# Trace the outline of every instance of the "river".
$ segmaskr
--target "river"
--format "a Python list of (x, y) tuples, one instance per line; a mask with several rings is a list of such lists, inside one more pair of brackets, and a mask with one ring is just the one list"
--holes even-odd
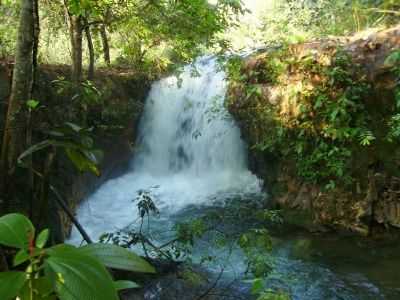
[[(77, 217), (92, 238), (97, 239), (103, 233), (138, 227), (138, 210), (136, 200), (140, 192), (148, 191), (161, 214), (151, 223), (151, 236), (161, 242), (174, 234), (172, 229), (175, 223), (201, 215), (210, 210), (222, 212), (229, 201), (258, 202), (254, 209), (261, 209), (262, 204), (269, 199), (262, 187), (262, 181), (248, 170), (246, 145), (241, 139), (239, 129), (224, 107), (224, 98), (227, 86), (224, 73), (218, 67), (215, 58), (205, 57), (196, 61), (195, 68), (188, 66), (178, 78), (173, 76), (154, 83), (146, 101), (133, 157), (128, 172), (119, 177), (108, 180), (79, 207)], [(304, 300), (331, 299), (400, 299), (400, 247), (376, 245), (366, 240), (333, 236), (313, 235), (292, 229), (272, 232), (273, 248), (272, 253), (273, 271), (266, 281), (267, 286), (285, 291), (294, 299)], [(248, 294), (249, 284), (241, 280), (246, 267), (243, 255), (237, 246), (213, 249), (204, 237), (193, 254), (195, 260), (211, 252), (215, 257), (213, 262), (207, 265), (210, 272), (217, 274), (222, 266), (224, 270), (221, 282), (238, 281), (237, 288)], [(74, 228), (69, 243), (80, 244), (81, 238)], [(249, 228), (250, 224), (242, 224), (230, 224), (243, 231)]]

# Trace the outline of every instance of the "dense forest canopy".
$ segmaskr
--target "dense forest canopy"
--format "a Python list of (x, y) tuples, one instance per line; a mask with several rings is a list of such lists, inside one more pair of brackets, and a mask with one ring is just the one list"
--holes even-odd
[[(237, 17), (245, 11), (239, 1), (219, 1), (211, 5), (207, 1), (197, 0), (195, 1), (39, 1), (41, 27), (39, 59), (46, 63), (60, 63), (70, 61), (72, 49), (68, 42), (70, 38), (71, 17), (80, 19), (82, 30), (89, 29), (90, 37), (86, 34), (85, 43), (85, 49), (89, 47), (93, 48), (93, 57), (103, 65), (112, 62), (121, 66), (126, 64), (141, 68), (165, 70), (168, 66), (175, 62), (188, 62), (207, 48), (226, 48), (225, 42), (216, 36), (237, 21)], [(13, 53), (17, 27), (19, 10), (18, 1), (3, 1), (1, 8), (1, 55), (5, 56)], [(86, 52), (86, 64), (90, 54)]]
[[(385, 0), (369, 1), (325, 0), (313, 1), (309, 0), (293, 1), (282, 0), (252, 1), (227, 0), (223, 1), (90, 1), (51, 1), (39, 0), (40, 35), (39, 60), (44, 63), (60, 63), (71, 62), (70, 23), (68, 15), (81, 17), (82, 30), (88, 27), (90, 36), (83, 39), (85, 64), (89, 64), (90, 54), (88, 48), (93, 48), (93, 55), (97, 65), (103, 66), (110, 63), (120, 66), (131, 65), (138, 69), (156, 70), (163, 71), (173, 64), (188, 62), (202, 53), (209, 51), (214, 52), (245, 48), (273, 43), (302, 41), (332, 35), (344, 35), (371, 28), (377, 28), (397, 23), (399, 17), (397, 11), (399, 4), (394, 0)], [(18, 25), (19, 1), (5, 0), (0, 7), (0, 57), (13, 55)]]

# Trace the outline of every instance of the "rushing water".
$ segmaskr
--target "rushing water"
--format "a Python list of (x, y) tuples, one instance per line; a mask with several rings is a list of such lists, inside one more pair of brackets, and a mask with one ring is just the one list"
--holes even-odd
[[(263, 197), (261, 181), (248, 170), (246, 147), (241, 139), (239, 130), (225, 109), (223, 103), (226, 90), (225, 74), (217, 70), (216, 61), (211, 58), (202, 58), (196, 64), (196, 72), (190, 67), (185, 68), (179, 79), (173, 76), (154, 83), (145, 105), (144, 113), (140, 126), (135, 155), (131, 163), (129, 172), (104, 184), (78, 208), (78, 218), (91, 237), (97, 239), (102, 233), (111, 232), (134, 225), (138, 218), (137, 204), (133, 201), (141, 190), (151, 190), (156, 204), (161, 213), (155, 224), (157, 228), (167, 231), (174, 222), (197, 215), (208, 208), (218, 206), (221, 210), (221, 202), (237, 199), (246, 200)], [(296, 236), (276, 239), (274, 252), (275, 262), (275, 273), (268, 281), (269, 285), (289, 291), (293, 298), (301, 300), (334, 299), (398, 299), (394, 273), (400, 261), (396, 259), (396, 264), (386, 265), (388, 276), (381, 280), (378, 276), (372, 277), (367, 266), (363, 266), (354, 254), (354, 247), (345, 247), (350, 243), (337, 241), (328, 244), (317, 239), (312, 239)], [(242, 255), (237, 248), (229, 253), (229, 262), (231, 269), (227, 271), (226, 280), (230, 279), (245, 268)], [(344, 252), (337, 260), (329, 259), (329, 251), (319, 251), (323, 245), (331, 245), (333, 252), (343, 248)], [(82, 241), (78, 233), (74, 228), (70, 242), (77, 244)], [(215, 250), (200, 245), (197, 255)], [(366, 252), (359, 256), (373, 257)], [(222, 261), (224, 255), (223, 251), (218, 255)], [(197, 76), (192, 75), (199, 72)]]
[[(144, 110), (144, 115), (141, 121), (136, 153), (131, 164), (131, 171), (121, 177), (108, 181), (85, 202), (78, 210), (78, 217), (92, 238), (97, 238), (100, 234), (122, 228), (133, 222), (137, 215), (136, 205), (133, 201), (139, 191), (157, 186), (154, 190), (157, 207), (165, 218), (191, 204), (205, 204), (217, 196), (250, 193), (261, 193), (261, 183), (246, 167), (246, 150), (238, 129), (223, 109), (223, 104), (226, 87), (223, 72), (216, 72), (215, 60), (206, 57), (196, 64), (198, 76), (193, 76), (193, 69), (188, 66), (180, 76), (181, 86), (176, 77), (169, 77), (154, 84), (147, 99)], [(76, 243), (80, 238), (78, 233), (74, 230), (71, 240)]]

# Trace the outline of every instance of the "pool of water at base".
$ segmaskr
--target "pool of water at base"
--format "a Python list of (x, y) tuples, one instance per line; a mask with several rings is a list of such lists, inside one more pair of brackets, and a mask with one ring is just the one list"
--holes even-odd
[[(273, 263), (273, 271), (264, 282), (266, 287), (285, 292), (294, 300), (395, 300), (400, 299), (400, 244), (395, 242), (380, 242), (352, 236), (344, 236), (333, 233), (325, 233), (313, 234), (298, 228), (286, 227), (284, 223), (280, 229), (273, 228), (270, 232), (273, 242), (273, 249), (271, 254)], [(213, 248), (206, 237), (196, 242), (193, 255), (195, 262), (205, 255), (212, 255), (215, 259), (204, 266), (217, 278), (222, 269), (224, 270), (219, 284), (221, 288), (234, 285), (235, 291), (245, 295), (245, 299), (252, 299), (250, 291), (250, 285), (245, 279), (244, 272), (247, 266), (242, 251), (233, 243), (221, 248)], [(168, 221), (170, 224), (201, 215), (204, 211), (210, 210), (210, 208), (192, 206), (171, 217)], [(165, 223), (160, 221), (161, 228), (165, 228)], [(245, 224), (242, 229), (249, 228), (249, 224)], [(242, 223), (233, 226), (241, 227)], [(224, 210), (223, 206), (216, 209)]]

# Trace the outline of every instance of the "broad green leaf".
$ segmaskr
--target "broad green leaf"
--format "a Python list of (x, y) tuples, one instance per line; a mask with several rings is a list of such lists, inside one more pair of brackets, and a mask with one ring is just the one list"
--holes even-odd
[(56, 292), (61, 300), (118, 300), (118, 296), (112, 279), (110, 275), (103, 265), (95, 258), (84, 254), (74, 247), (54, 247), (48, 251), (50, 256), (45, 263), (45, 273), (52, 281)]
[(14, 213), (12, 214), (8, 214), (0, 218), (0, 244), (11, 247), (23, 249), (28, 249), (29, 245), (29, 241), (34, 237), (34, 228), (30, 220), (23, 215)]
[(26, 274), (23, 272), (3, 272), (1, 273), (0, 274), (0, 299), (5, 300), (13, 299), (17, 296), (19, 292), (23, 287), (27, 279)]
[(55, 299), (54, 291), (54, 287), (49, 277), (44, 276), (34, 280), (33, 283), (34, 288), (36, 295), (40, 295), (40, 299), (46, 300)]
[(94, 173), (95, 175), (100, 176), (100, 172), (97, 167), (95, 163), (93, 163), (90, 159), (85, 156), (79, 151), (74, 149), (68, 148), (66, 148), (65, 151), (68, 157), (78, 170), (82, 172), (85, 171), (89, 171)]
[(137, 283), (130, 281), (121, 280), (119, 281), (115, 281), (114, 283), (115, 289), (119, 291), (119, 290), (130, 289), (138, 288), (140, 287)]
[(20, 249), (15, 256), (13, 262), (13, 266), (15, 267), (27, 261), (30, 257), (28, 251), (25, 249)]
[(36, 240), (36, 247), (42, 249), (46, 244), (48, 240), (49, 236), (49, 229), (44, 229), (38, 236)]
[(47, 255), (54, 256), (61, 256), (64, 254), (68, 255), (70, 253), (77, 250), (77, 247), (67, 244), (59, 244), (45, 250)]
[(79, 249), (81, 253), (92, 256), (96, 258), (100, 261), (106, 266), (112, 268), (130, 271), (134, 272), (149, 273), (155, 273), (155, 269), (145, 260), (131, 251), (121, 247), (115, 245), (98, 243), (94, 244), (87, 245)]
[(54, 290), (52, 282), (49, 277), (43, 276), (32, 280), (30, 283), (28, 280), (18, 294), (19, 300), (32, 300), (32, 295), (34, 300), (57, 300)]

